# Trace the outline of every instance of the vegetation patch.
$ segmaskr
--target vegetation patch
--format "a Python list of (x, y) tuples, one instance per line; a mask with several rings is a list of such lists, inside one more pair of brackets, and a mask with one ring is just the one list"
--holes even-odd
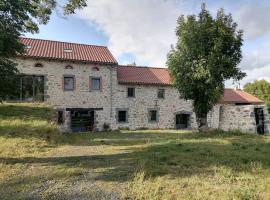
[(205, 134), (186, 131), (164, 130), (145, 130), (131, 131), (127, 130), (111, 132), (61, 134), (50, 120), (52, 115), (52, 110), (44, 104), (5, 104), (0, 106), (0, 199), (7, 199), (154, 199), (268, 199), (270, 195), (270, 138), (266, 136), (261, 136), (236, 132), (226, 133), (222, 131), (215, 131)]

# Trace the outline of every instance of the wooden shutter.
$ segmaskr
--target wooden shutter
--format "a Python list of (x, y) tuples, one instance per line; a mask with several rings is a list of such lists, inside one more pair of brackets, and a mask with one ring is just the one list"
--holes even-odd
[(93, 91), (92, 90), (92, 77), (90, 75), (89, 80), (89, 92)]
[(103, 90), (103, 81), (101, 76), (100, 78), (100, 92), (104, 91)]
[(76, 79), (74, 75), (73, 80), (73, 90), (76, 90)]
[(61, 84), (63, 92), (65, 90), (64, 87), (64, 77), (62, 77)]

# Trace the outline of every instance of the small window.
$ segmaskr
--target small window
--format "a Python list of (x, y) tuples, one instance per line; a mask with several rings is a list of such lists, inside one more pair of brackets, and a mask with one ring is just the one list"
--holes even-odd
[(165, 98), (165, 89), (158, 89), (158, 98)]
[(73, 69), (73, 66), (71, 65), (67, 65), (66, 64), (65, 69)]
[(72, 49), (68, 48), (65, 48), (64, 51), (66, 53), (72, 53)]
[(149, 110), (149, 122), (157, 122), (158, 118), (157, 117), (157, 110)]
[(121, 110), (123, 111), (118, 111), (118, 121), (119, 123), (123, 123), (127, 122), (127, 111)]
[(128, 87), (127, 90), (127, 97), (135, 97), (135, 88), (131, 87)]
[(64, 90), (67, 91), (73, 91), (74, 89), (74, 77), (72, 76), (65, 76), (64, 79)]
[(57, 124), (60, 125), (64, 123), (64, 112), (62, 111), (58, 111), (57, 114)]
[(101, 79), (99, 78), (91, 78), (91, 89), (94, 90), (101, 90)]
[(99, 71), (99, 68), (98, 67), (94, 67), (93, 66), (92, 71)]
[(33, 66), (41, 68), (43, 67), (43, 64), (41, 63), (37, 63)]
[(27, 45), (26, 44), (25, 49), (31, 49), (33, 47), (31, 45)]

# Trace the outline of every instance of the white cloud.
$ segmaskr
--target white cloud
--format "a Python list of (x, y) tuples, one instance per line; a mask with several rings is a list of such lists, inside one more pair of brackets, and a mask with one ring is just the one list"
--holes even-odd
[(179, 1), (173, 0), (146, 0), (148, 1), (140, 0), (92, 0), (88, 2), (88, 7), (83, 10), (79, 15), (91, 23), (95, 22), (99, 29), (106, 33), (109, 39), (109, 47), (113, 54), (117, 57), (124, 53), (131, 53), (135, 55), (137, 64), (148, 63), (155, 66), (164, 66), (165, 64), (167, 54), (170, 49), (170, 45), (176, 42), (175, 31), (176, 21), (179, 15), (184, 14), (179, 8)]
[[(197, 12), (200, 6), (199, 2), (191, 0), (98, 0), (90, 0), (87, 7), (80, 13), (80, 17), (97, 26), (97, 28), (103, 32), (108, 36), (109, 42), (108, 46), (116, 58), (120, 58), (124, 54), (133, 54), (138, 65), (147, 64), (154, 66), (165, 66), (166, 56), (170, 49), (170, 45), (176, 43), (175, 30), (177, 17), (183, 14), (187, 14)], [(214, 3), (211, 1), (208, 2), (210, 8), (213, 7), (217, 8), (222, 7), (232, 12), (235, 20), (239, 24), (239, 28), (244, 29), (244, 35), (247, 39), (244, 44), (251, 44), (253, 40), (255, 45), (245, 49), (240, 67), (247, 72), (248, 76), (241, 82), (243, 84), (249, 81), (261, 78), (270, 78), (270, 44), (259, 44), (255, 42), (258, 37), (265, 36), (264, 40), (268, 40), (267, 33), (270, 33), (270, 8), (269, 4), (257, 4), (252, 1), (244, 1), (233, 8), (234, 0), (227, 4), (220, 2)], [(127, 60), (123, 60), (123, 64), (131, 62)], [(216, 9), (212, 11), (215, 13)]]
[(265, 4), (262, 4), (250, 3), (240, 7), (240, 9), (236, 10), (234, 15), (236, 20), (241, 28), (242, 29), (244, 30), (244, 36), (248, 39), (255, 39), (260, 36), (262, 36), (270, 32), (270, 14), (269, 9), (270, 11), (270, 6)]

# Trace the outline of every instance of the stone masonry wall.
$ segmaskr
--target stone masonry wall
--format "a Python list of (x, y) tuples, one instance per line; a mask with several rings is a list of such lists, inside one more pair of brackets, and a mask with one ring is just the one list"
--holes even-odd
[[(135, 98), (127, 98), (127, 89), (128, 85), (119, 85), (117, 79), (117, 74), (116, 67), (112, 66), (103, 66), (90, 64), (67, 62), (30, 59), (23, 59), (21, 58), (17, 60), (19, 71), (24, 74), (41, 75), (45, 75), (45, 101), (56, 109), (63, 110), (66, 108), (103, 108), (103, 110), (95, 111), (96, 117), (95, 123), (98, 129), (102, 131), (104, 122), (110, 124), (112, 129), (125, 128), (133, 129), (144, 128), (175, 128), (175, 114), (180, 112), (189, 113), (191, 114), (189, 123), (191, 128), (197, 128), (195, 116), (192, 110), (192, 102), (181, 99), (177, 91), (170, 87), (161, 87), (165, 89), (165, 99), (157, 99), (157, 86), (147, 86), (137, 85), (131, 87), (135, 87)], [(76, 80), (76, 87), (75, 91), (64, 91), (62, 87), (62, 79), (64, 75), (74, 75)], [(103, 87), (102, 92), (98, 91), (89, 91), (89, 76), (98, 77), (102, 77), (102, 83)], [(116, 117), (118, 109), (128, 109), (128, 123), (118, 123)], [(148, 121), (148, 109), (158, 109), (158, 122), (154, 123)], [(63, 127), (60, 127), (61, 130), (69, 130), (70, 122), (67, 118)], [(40, 68), (35, 67), (35, 63), (42, 63), (44, 67)], [(72, 65), (74, 69), (65, 69), (65, 65)], [(94, 71), (92, 67), (99, 67), (100, 71)], [(65, 116), (66, 118), (70, 117), (70, 113), (66, 111)]]
[(257, 132), (256, 125), (254, 110), (256, 108), (262, 108), (264, 109), (265, 127), (266, 133), (269, 133), (270, 129), (270, 125), (267, 110), (265, 105), (222, 105), (220, 108), (220, 115), (219, 128), (226, 131), (231, 130), (239, 130), (243, 132), (255, 133)]
[[(117, 84), (113, 86), (117, 88), (113, 90), (113, 116), (116, 121), (116, 113), (117, 109), (127, 109), (129, 118), (128, 119), (128, 123), (118, 123), (117, 121), (113, 125), (114, 129), (127, 127), (131, 129), (145, 128), (158, 129), (175, 128), (175, 114), (183, 112), (184, 113), (190, 113), (191, 115), (189, 120), (190, 128), (197, 128), (195, 116), (193, 112), (192, 101), (186, 101), (180, 98), (178, 91), (168, 86), (163, 87), (140, 85), (132, 86), (134, 85), (119, 85)], [(158, 112), (158, 122), (148, 122), (148, 109), (156, 109)], [(133, 98), (127, 97), (127, 87), (135, 87), (135, 97)], [(165, 98), (161, 99), (157, 98), (158, 88), (165, 88)]]
[[(54, 61), (41, 60), (31, 59), (17, 59), (18, 67), (19, 71), (24, 74), (39, 75), (45, 75), (45, 101), (56, 109), (73, 108), (102, 108), (104, 109), (96, 112), (97, 115), (96, 122), (100, 130), (103, 126), (104, 122), (110, 122), (110, 103), (111, 99), (110, 92), (110, 74), (111, 66), (106, 66), (89, 64), (68, 62)], [(64, 91), (62, 85), (63, 75), (74, 75), (76, 82), (75, 91)], [(89, 91), (89, 84), (90, 76), (97, 77), (102, 77), (102, 91)], [(35, 63), (42, 63), (44, 67), (34, 67)], [(73, 69), (64, 69), (68, 65), (73, 66)], [(92, 67), (98, 67), (100, 71), (94, 71)], [(67, 116), (69, 116), (67, 112)]]

